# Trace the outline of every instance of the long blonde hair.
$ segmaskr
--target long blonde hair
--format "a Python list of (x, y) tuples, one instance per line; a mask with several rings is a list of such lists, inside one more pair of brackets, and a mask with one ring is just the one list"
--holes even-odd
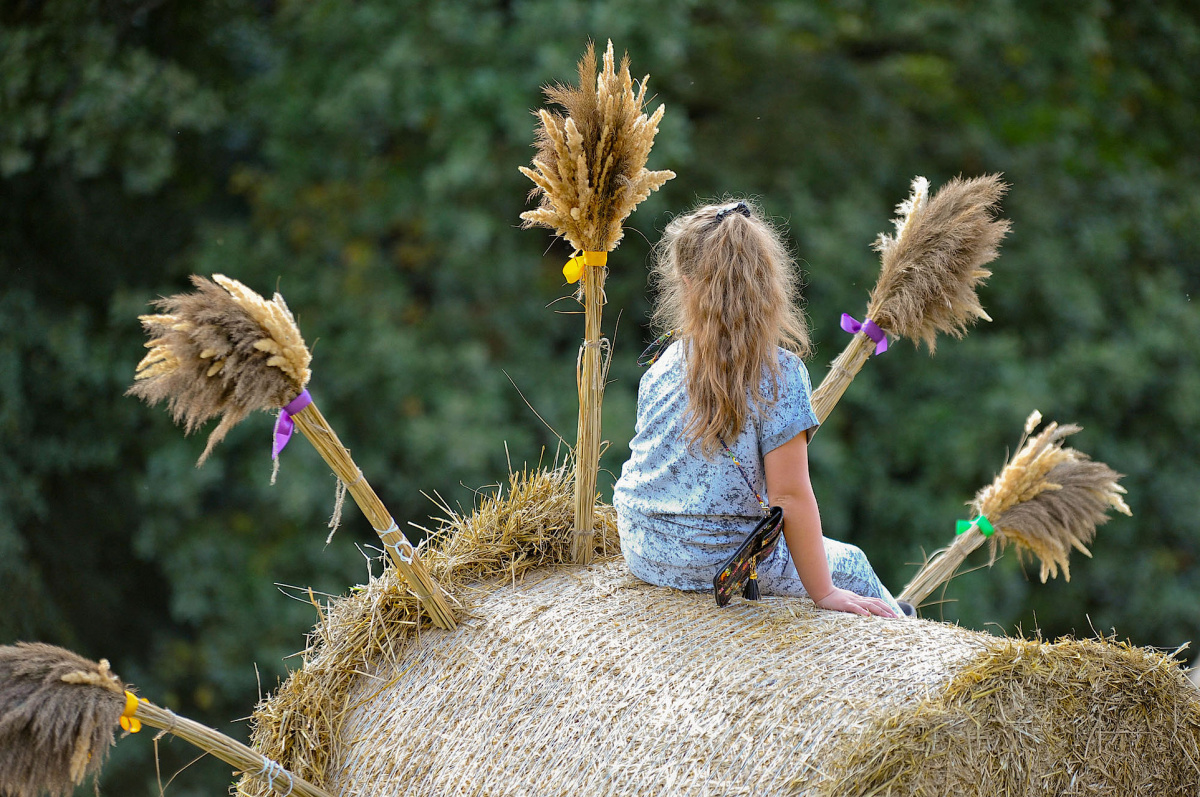
[[(702, 454), (709, 459), (726, 442), (736, 437), (748, 422), (751, 401), (762, 410), (777, 400), (780, 374), (777, 346), (806, 357), (811, 347), (807, 324), (800, 307), (796, 266), (781, 236), (749, 199), (722, 204), (707, 204), (670, 222), (656, 249), (651, 278), (659, 290), (651, 322), (660, 329), (673, 330), (687, 348), (686, 384), (689, 412), (685, 435), (689, 445), (699, 443)], [(764, 372), (769, 375), (770, 396), (761, 394)]]

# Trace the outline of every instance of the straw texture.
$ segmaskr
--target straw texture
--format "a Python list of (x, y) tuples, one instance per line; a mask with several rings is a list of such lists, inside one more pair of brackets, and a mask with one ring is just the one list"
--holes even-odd
[[(339, 725), (327, 767), (328, 789), (352, 797), (458, 794), (810, 794), (814, 795), (879, 794), (1181, 794), (1179, 786), (1199, 778), (1200, 707), (1177, 662), (1160, 654), (1097, 642), (1042, 643), (1007, 640), (927, 621), (887, 621), (816, 610), (807, 599), (769, 599), (717, 611), (708, 596), (654, 588), (632, 578), (618, 561), (583, 568), (559, 569), (486, 595), (457, 633), (427, 632), (417, 641), (355, 666), (358, 672), (336, 713)], [(350, 601), (374, 601), (387, 587), (374, 584)]]
[[(478, 609), (464, 638), (430, 635), (403, 659), (375, 666), (351, 694), (341, 739), (376, 741), (345, 746), (331, 774), (333, 788), (354, 795), (486, 793), (495, 794), (788, 794), (815, 783), (825, 755), (843, 734), (860, 732), (878, 710), (912, 704), (940, 684), (951, 663), (968, 659), (976, 647), (944, 643), (970, 637), (953, 627), (864, 620), (814, 610), (811, 602), (768, 600), (758, 605), (740, 601), (731, 609), (718, 611), (709, 596), (674, 592), (640, 583), (616, 562), (574, 572), (561, 571), (536, 584), (494, 592)], [(889, 662), (911, 650), (911, 677)], [(454, 683), (453, 690), (435, 688), (438, 683)]]
[[(1009, 221), (995, 218), (999, 202), (1008, 188), (996, 174), (965, 180), (954, 178), (930, 199), (928, 181), (921, 176), (914, 179), (910, 196), (898, 206), (894, 235), (881, 234), (873, 246), (881, 255), (881, 272), (870, 295), (866, 316), (888, 334), (926, 343), (932, 354), (939, 332), (961, 338), (976, 319), (990, 320), (975, 292), (991, 272), (984, 267), (998, 256), (1000, 242), (1010, 229)], [(860, 331), (831, 365), (829, 372), (814, 392), (813, 404), (818, 420), (825, 420), (873, 351), (876, 343)]]
[(584, 306), (585, 338), (578, 355), (577, 382), (580, 399), (575, 457), (576, 465), (575, 526), (571, 560), (582, 564), (590, 561), (593, 545), (597, 474), (600, 454), (603, 390), (607, 378), (609, 345), (600, 332), (607, 258), (623, 236), (622, 222), (650, 193), (675, 176), (670, 170), (650, 171), (644, 168), (666, 106), (659, 106), (649, 118), (643, 113), (649, 76), (644, 77), (635, 95), (627, 55), (616, 70), (613, 46), (609, 40), (601, 71), (597, 76), (594, 46), (590, 43), (578, 66), (579, 86), (559, 85), (545, 89), (546, 99), (562, 108), (563, 114), (541, 109), (533, 168), (521, 167), (521, 172), (536, 184), (529, 197), (539, 199), (539, 208), (522, 213), (523, 227), (550, 227), (582, 253), (584, 261), (578, 297)]
[[(19, 643), (13, 646), (0, 646), (0, 794), (9, 797), (36, 797), (43, 794), (66, 797), (89, 775), (97, 776), (113, 743), (119, 719), (126, 715), (126, 685), (112, 672), (106, 659), (95, 663), (60, 647), (37, 643)], [(243, 744), (215, 730), (140, 699), (131, 717), (175, 735), (262, 781), (265, 787), (281, 794), (303, 797), (332, 797), (328, 793), (297, 778)]]
[(178, 294), (154, 302), (163, 313), (138, 317), (151, 339), (144, 345), (151, 350), (137, 366), (134, 385), (127, 391), (152, 406), (166, 399), (173, 418), (189, 434), (215, 416), (222, 420), (210, 435), (198, 464), (202, 464), (229, 431), (254, 410), (275, 410), (297, 397), (309, 381), (311, 356), (281, 294), (268, 301), (236, 280), (217, 274), (211, 281), (195, 274), (190, 278), (197, 291)]
[[(1072, 783), (1054, 794), (1183, 794), (1176, 786), (1200, 778), (1200, 698), (1173, 657), (1105, 642), (1041, 642), (1002, 639), (927, 620), (891, 621), (817, 610), (809, 600), (770, 598), (716, 610), (710, 596), (652, 587), (632, 577), (610, 547), (591, 567), (553, 566), (566, 555), (571, 526), (568, 470), (515, 475), (508, 492), (483, 502), (475, 516), (449, 516), (429, 557), (435, 573), (467, 607), (456, 632), (419, 628), (389, 572), (328, 607), (305, 655), (305, 663), (255, 714), (254, 742), (290, 768), (346, 797), (461, 794), (983, 794), (1042, 795), (1041, 783)], [(926, 720), (939, 712), (959, 723), (957, 736)], [(238, 794), (262, 795), (261, 785), (246, 779)], [(1053, 745), (1053, 757), (1037, 749), (1043, 738)], [(1028, 775), (997, 781), (1005, 769)]]
[(963, 668), (941, 694), (911, 712), (896, 712), (878, 722), (878, 735), (839, 750), (832, 777), (820, 791), (821, 795), (869, 794), (932, 797), (952, 795), (1196, 795), (1200, 777), (1200, 695), (1188, 682), (1175, 659), (1149, 650), (1099, 640), (1065, 640), (1052, 644), (1018, 639), (990, 639), (987, 653)]
[(1118, 483), (1121, 476), (1103, 463), (1092, 461), (1086, 454), (1063, 446), (1064, 439), (1082, 428), (1051, 422), (1036, 436), (1028, 437), (1041, 422), (1041, 413), (1036, 411), (1028, 417), (1019, 449), (991, 484), (980, 490), (970, 505), (973, 517), (986, 516), (996, 531), (986, 538), (977, 522), (957, 537), (949, 547), (935, 553), (898, 597), (917, 606), (940, 585), (949, 581), (969, 554), (988, 541), (993, 561), (1010, 544), (1015, 546), (1020, 557), (1030, 553), (1040, 560), (1040, 578), (1043, 583), (1062, 569), (1064, 579), (1070, 581), (1069, 556), (1074, 549), (1090, 557), (1089, 546), (1098, 526), (1107, 522), (1110, 508), (1129, 516), (1132, 512), (1122, 497), (1126, 491)]
[[(353, 597), (334, 602), (310, 637), (302, 668), (293, 673), (274, 695), (256, 709), (253, 745), (306, 779), (324, 784), (328, 765), (337, 748), (348, 695), (360, 674), (379, 660), (397, 660), (415, 639), (423, 639), (434, 633), (424, 622), (425, 616), (414, 596), (387, 571)], [(534, 569), (569, 561), (574, 522), (573, 463), (569, 460), (547, 469), (525, 470), (511, 475), (509, 483), (483, 498), (474, 513), (464, 516), (441, 504), (443, 515), (435, 529), (426, 529), (430, 542), (421, 552), (431, 572), (452, 600), (463, 608), (468, 623), (472, 606), (498, 583), (519, 583)], [(605, 559), (619, 552), (615, 513), (610, 506), (598, 506), (594, 555)], [(252, 781), (242, 780), (238, 794), (262, 796), (262, 790)]]

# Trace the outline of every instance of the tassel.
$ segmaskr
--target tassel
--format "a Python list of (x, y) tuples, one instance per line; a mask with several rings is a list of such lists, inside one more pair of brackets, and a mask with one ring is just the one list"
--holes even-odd
[(752, 567), (751, 572), (743, 591), (743, 596), (746, 600), (755, 601), (760, 600), (760, 594), (758, 584), (756, 566)]

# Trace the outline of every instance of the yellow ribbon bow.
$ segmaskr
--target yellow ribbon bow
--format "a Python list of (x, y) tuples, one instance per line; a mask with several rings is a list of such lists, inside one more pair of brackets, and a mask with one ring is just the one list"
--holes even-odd
[(585, 266), (605, 266), (607, 262), (607, 252), (599, 251), (584, 251), (579, 255), (573, 256), (563, 268), (563, 275), (569, 283), (579, 282)]
[(122, 729), (131, 733), (138, 733), (141, 729), (142, 725), (141, 721), (134, 717), (136, 711), (140, 700), (131, 692), (125, 690), (125, 697), (126, 701), (124, 710), (119, 719), (119, 723)]

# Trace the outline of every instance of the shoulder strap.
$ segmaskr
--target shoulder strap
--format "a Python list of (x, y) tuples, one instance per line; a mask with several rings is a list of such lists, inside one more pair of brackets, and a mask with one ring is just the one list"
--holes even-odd
[(667, 331), (646, 347), (636, 362), (639, 367), (648, 367), (654, 364), (674, 340), (678, 330), (673, 329)]
[(758, 501), (765, 517), (770, 514), (770, 508), (763, 498), (755, 489), (745, 470), (741, 464), (723, 439), (721, 441), (722, 445), (741, 475), (747, 486)]

